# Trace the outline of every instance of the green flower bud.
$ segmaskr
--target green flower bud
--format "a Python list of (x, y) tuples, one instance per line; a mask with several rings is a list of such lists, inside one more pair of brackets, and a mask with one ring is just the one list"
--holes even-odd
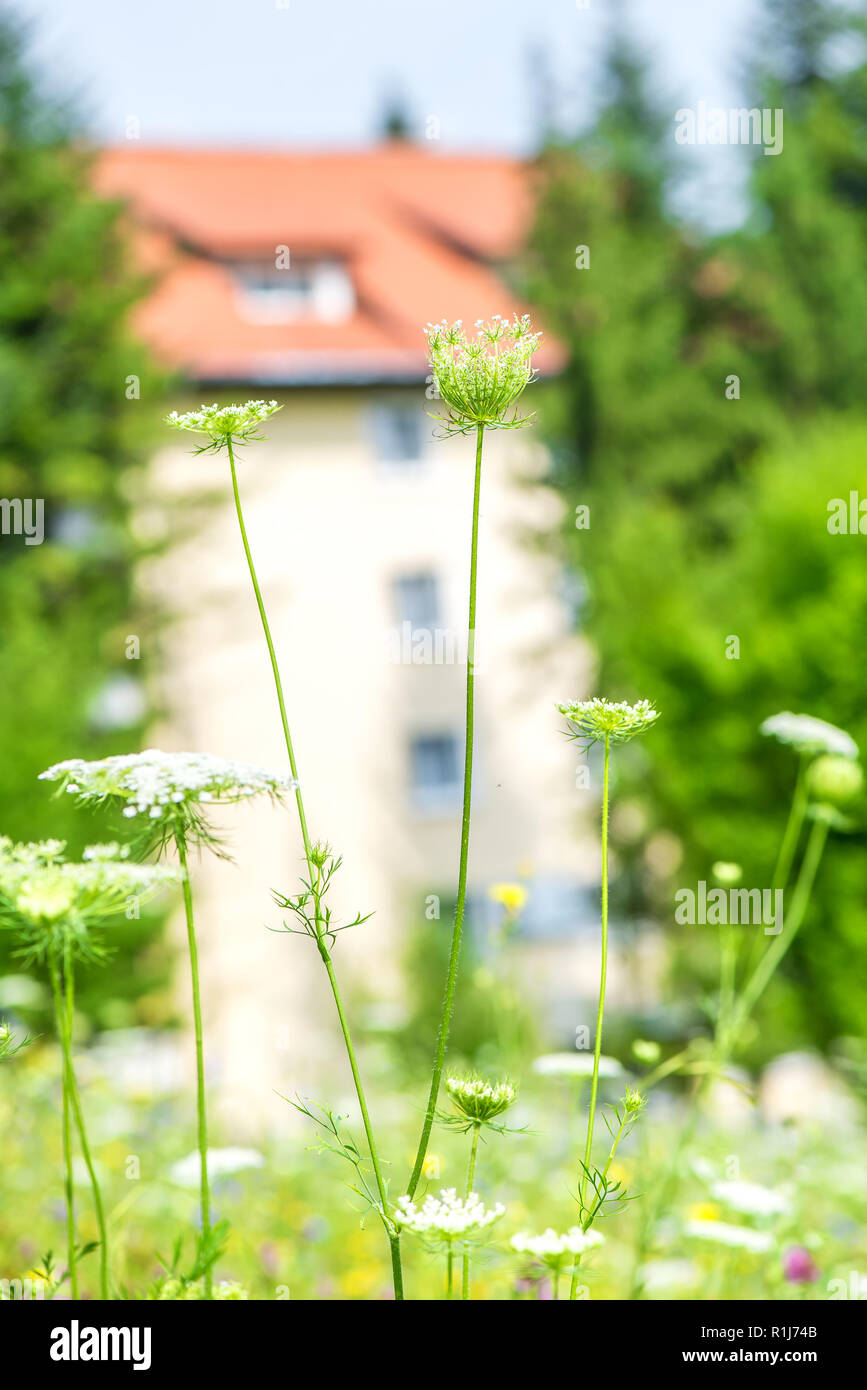
[(856, 799), (862, 793), (864, 780), (862, 769), (858, 763), (846, 757), (828, 754), (818, 757), (810, 766), (808, 774), (808, 785), (811, 796), (817, 801), (832, 805), (844, 805)]

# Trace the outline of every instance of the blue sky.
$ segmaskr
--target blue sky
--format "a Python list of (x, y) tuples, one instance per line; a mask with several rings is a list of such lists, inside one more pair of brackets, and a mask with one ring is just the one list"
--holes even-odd
[[(591, 113), (598, 54), (617, 0), (556, 0), (276, 0), (73, 0), (9, 0), (34, 25), (33, 57), (51, 82), (76, 89), (96, 137), (109, 143), (124, 140), (128, 117), (138, 118), (143, 142), (332, 146), (365, 144), (374, 136), (386, 91), (401, 91), (418, 122), (437, 116), (443, 148), (521, 152), (532, 146), (536, 116), (528, 74), (528, 55), (533, 48), (545, 52), (568, 119), (581, 122)], [(758, 0), (622, 0), (628, 27), (654, 62), (660, 86), (674, 109), (699, 102), (735, 106), (743, 99), (737, 76), (758, 10)], [(716, 150), (714, 167), (704, 160), (704, 179), (725, 189), (736, 175), (736, 151)]]

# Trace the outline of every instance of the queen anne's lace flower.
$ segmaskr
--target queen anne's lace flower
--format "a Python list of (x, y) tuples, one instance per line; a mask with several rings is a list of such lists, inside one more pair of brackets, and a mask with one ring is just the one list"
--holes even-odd
[[(533, 1061), (532, 1070), (538, 1075), (588, 1077), (592, 1075), (593, 1067), (593, 1054), (575, 1051), (541, 1055)], [(617, 1059), (601, 1055), (599, 1061), (599, 1077), (604, 1078), (613, 1078), (622, 1074), (623, 1068)]]
[(484, 1123), (503, 1113), (515, 1101), (517, 1093), (514, 1086), (506, 1082), (491, 1084), (476, 1078), (450, 1078), (445, 1081), (446, 1088), (454, 1104), (463, 1116), (477, 1123)]
[(531, 358), (539, 345), (541, 334), (532, 331), (529, 316), (515, 317), (511, 322), (497, 315), (488, 323), (478, 320), (475, 336), (468, 336), (459, 320), (453, 324), (429, 324), (426, 329), (429, 359), (436, 387), (449, 412), (446, 417), (440, 417), (448, 433), (465, 433), (481, 425), (487, 428), (515, 428), (529, 423), (531, 417), (517, 418), (514, 408), (519, 397), (535, 376)]
[(759, 728), (761, 733), (793, 747), (799, 752), (815, 755), (823, 753), (835, 754), (852, 759), (858, 758), (858, 746), (848, 733), (834, 725), (818, 718), (804, 714), (795, 714), (785, 711), (766, 719)]
[(765, 1253), (772, 1249), (774, 1244), (773, 1238), (769, 1233), (713, 1220), (694, 1220), (686, 1223), (684, 1230), (688, 1236), (707, 1240), (733, 1248), (742, 1248), (754, 1253)]
[(251, 400), (243, 404), (235, 404), (221, 407), (216, 403), (183, 414), (173, 411), (166, 417), (165, 423), (173, 428), (205, 435), (210, 442), (203, 449), (216, 451), (230, 443), (242, 444), (262, 439), (258, 426), (281, 408), (276, 401)]
[(758, 1217), (769, 1217), (785, 1215), (791, 1210), (791, 1204), (787, 1196), (781, 1192), (756, 1183), (742, 1180), (720, 1180), (712, 1185), (711, 1190), (713, 1197), (741, 1213)]
[(183, 817), (186, 809), (213, 802), (240, 802), (263, 794), (275, 798), (296, 787), (298, 783), (287, 775), (271, 772), (248, 764), (219, 758), (203, 753), (169, 753), (152, 749), (136, 754), (117, 755), (95, 762), (73, 759), (55, 765), (40, 774), (41, 779), (57, 781), (83, 804), (98, 804), (112, 799), (125, 802), (123, 814), (129, 818), (143, 816), (156, 820)]
[(564, 1234), (559, 1234), (549, 1227), (541, 1235), (531, 1235), (527, 1233), (519, 1233), (511, 1238), (511, 1246), (518, 1253), (531, 1255), (549, 1268), (556, 1270), (567, 1260), (571, 1263), (575, 1257), (604, 1243), (604, 1238), (600, 1233), (593, 1231), (584, 1232), (580, 1227), (574, 1227)]
[(180, 871), (167, 866), (130, 862), (128, 847), (114, 844), (92, 846), (85, 850), (82, 862), (65, 861), (62, 856), (64, 844), (56, 840), (18, 845), (5, 838), (0, 839), (0, 925), (16, 929), (22, 936), (26, 950), (33, 959), (41, 959), (66, 940), (83, 957), (92, 951), (87, 934), (90, 926), (127, 908), (132, 899), (140, 906), (161, 890), (180, 882)]
[(419, 1208), (408, 1195), (399, 1198), (394, 1213), (394, 1221), (400, 1227), (423, 1237), (432, 1243), (450, 1243), (455, 1240), (467, 1241), (478, 1237), (505, 1214), (505, 1207), (498, 1203), (492, 1208), (486, 1208), (476, 1193), (470, 1193), (466, 1200), (459, 1199), (454, 1188), (441, 1191), (439, 1197), (429, 1194)]
[(595, 697), (589, 700), (565, 702), (557, 705), (558, 710), (566, 717), (572, 728), (573, 736), (585, 744), (586, 749), (607, 739), (612, 742), (625, 742), (645, 732), (659, 717), (658, 712), (648, 700), (643, 699), (632, 705), (625, 702), (611, 702), (605, 697)]

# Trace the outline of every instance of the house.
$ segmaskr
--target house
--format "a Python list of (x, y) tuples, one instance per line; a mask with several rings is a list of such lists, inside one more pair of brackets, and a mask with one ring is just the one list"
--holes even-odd
[[(429, 320), (487, 318), (519, 309), (502, 273), (531, 216), (527, 173), (512, 159), (445, 156), (397, 142), (352, 154), (126, 148), (104, 151), (94, 172), (99, 191), (125, 201), (139, 260), (156, 278), (137, 325), (157, 356), (181, 376), (172, 404), (180, 410), (214, 399), (277, 398), (283, 407), (238, 465), (247, 525), (280, 659), (311, 832), (344, 856), (333, 893), (339, 916), (375, 911), (370, 921), (338, 938), (335, 959), (357, 1002), (376, 1003), (378, 1019), (399, 1018), (405, 994), (402, 964), (408, 934), (425, 918), (449, 932), (458, 863), (473, 442), (434, 438), (436, 408), (421, 330)], [(488, 885), (524, 875), (530, 892), (523, 930), (535, 948), (526, 980), (562, 1006), (562, 1027), (572, 1030), (579, 963), (567, 951), (596, 875), (596, 856), (576, 838), (575, 751), (563, 736), (554, 701), (586, 688), (586, 661), (546, 538), (562, 524), (561, 502), (543, 483), (545, 459), (538, 431), (488, 433), (481, 504), (477, 669), (477, 757), (469, 881), (476, 923), (485, 923)], [(294, 809), (236, 808), (223, 814), (236, 864), (207, 859), (196, 874), (209, 1068), (238, 1129), (275, 1111), (274, 1091), (314, 1093), (323, 1073), (344, 1075), (322, 964), (310, 942), (265, 930), (281, 924), (268, 890), (293, 892), (303, 865)], [(224, 459), (190, 454), (190, 439), (167, 431), (139, 505), (141, 525), (165, 528), (171, 549), (142, 577), (171, 615), (162, 643), (164, 723), (152, 741), (284, 767), (285, 755), (268, 660), (243, 556)], [(558, 348), (549, 342), (538, 356), (542, 375), (558, 369)]]

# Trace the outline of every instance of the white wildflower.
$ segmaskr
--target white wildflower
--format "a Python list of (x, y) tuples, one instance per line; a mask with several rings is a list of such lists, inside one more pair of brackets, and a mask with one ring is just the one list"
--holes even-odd
[[(532, 1064), (532, 1070), (537, 1074), (547, 1076), (566, 1076), (591, 1077), (593, 1070), (593, 1053), (579, 1051), (548, 1054), (537, 1057)], [(599, 1077), (604, 1078), (614, 1078), (623, 1074), (623, 1067), (617, 1059), (601, 1055), (599, 1061)]]
[(713, 1220), (694, 1220), (686, 1223), (684, 1230), (688, 1236), (706, 1240), (734, 1248), (742, 1248), (755, 1253), (765, 1253), (773, 1248), (774, 1242), (773, 1238), (769, 1233)]
[(604, 1238), (601, 1233), (593, 1231), (584, 1232), (580, 1227), (574, 1227), (564, 1234), (557, 1233), (554, 1229), (549, 1227), (542, 1234), (534, 1235), (523, 1232), (512, 1237), (510, 1244), (516, 1252), (530, 1255), (549, 1268), (558, 1270), (564, 1261), (574, 1262), (575, 1257), (604, 1243)]
[(767, 1217), (785, 1215), (792, 1209), (788, 1197), (781, 1192), (770, 1189), (760, 1184), (741, 1180), (722, 1180), (711, 1185), (711, 1192), (714, 1197), (740, 1213), (760, 1217)]
[(281, 408), (276, 401), (253, 400), (242, 404), (234, 404), (222, 407), (215, 403), (183, 414), (173, 411), (165, 418), (165, 423), (174, 429), (204, 434), (211, 442), (204, 449), (216, 450), (229, 444), (242, 444), (262, 439), (257, 427)]
[[(265, 1164), (264, 1156), (256, 1149), (240, 1147), (226, 1147), (207, 1150), (207, 1163), (209, 1175), (212, 1179), (230, 1175), (246, 1170), (263, 1168)], [(178, 1185), (191, 1188), (197, 1188), (200, 1181), (201, 1164), (199, 1152), (194, 1151), (174, 1163), (170, 1169), (170, 1178)]]
[(512, 410), (525, 388), (535, 378), (532, 357), (539, 345), (541, 334), (532, 331), (529, 316), (516, 317), (510, 322), (497, 315), (491, 322), (477, 321), (475, 338), (466, 334), (460, 320), (454, 323), (429, 324), (425, 330), (432, 373), (440, 397), (449, 408), (449, 414), (441, 420), (447, 432), (465, 433), (479, 426), (490, 428), (514, 428), (529, 424), (530, 417), (518, 418)]
[(766, 719), (759, 728), (761, 733), (793, 747), (799, 752), (815, 755), (820, 753), (835, 754), (852, 759), (858, 758), (858, 746), (848, 733), (834, 725), (816, 717), (804, 714), (795, 714), (785, 711)]
[(157, 749), (149, 749), (140, 753), (117, 755), (95, 762), (73, 759), (52, 766), (39, 775), (42, 780), (59, 781), (66, 789), (73, 785), (80, 804), (96, 804), (112, 799), (125, 802), (124, 815), (129, 818), (142, 815), (155, 819), (183, 816), (186, 808), (216, 801), (237, 802), (265, 794), (275, 799), (298, 785), (290, 776), (240, 762), (222, 759), (206, 753), (167, 753)]
[(476, 1238), (505, 1214), (505, 1207), (499, 1203), (491, 1208), (486, 1208), (477, 1194), (471, 1193), (464, 1201), (458, 1197), (455, 1188), (441, 1190), (439, 1197), (429, 1194), (419, 1208), (408, 1195), (399, 1197), (394, 1215), (395, 1222), (398, 1226), (421, 1236), (434, 1243), (450, 1243), (456, 1239), (465, 1241)]
[(647, 699), (640, 700), (633, 705), (623, 702), (613, 702), (604, 697), (595, 697), (589, 700), (558, 703), (557, 708), (568, 720), (574, 737), (585, 744), (586, 749), (606, 739), (612, 742), (625, 742), (645, 732), (659, 718), (659, 713)]

